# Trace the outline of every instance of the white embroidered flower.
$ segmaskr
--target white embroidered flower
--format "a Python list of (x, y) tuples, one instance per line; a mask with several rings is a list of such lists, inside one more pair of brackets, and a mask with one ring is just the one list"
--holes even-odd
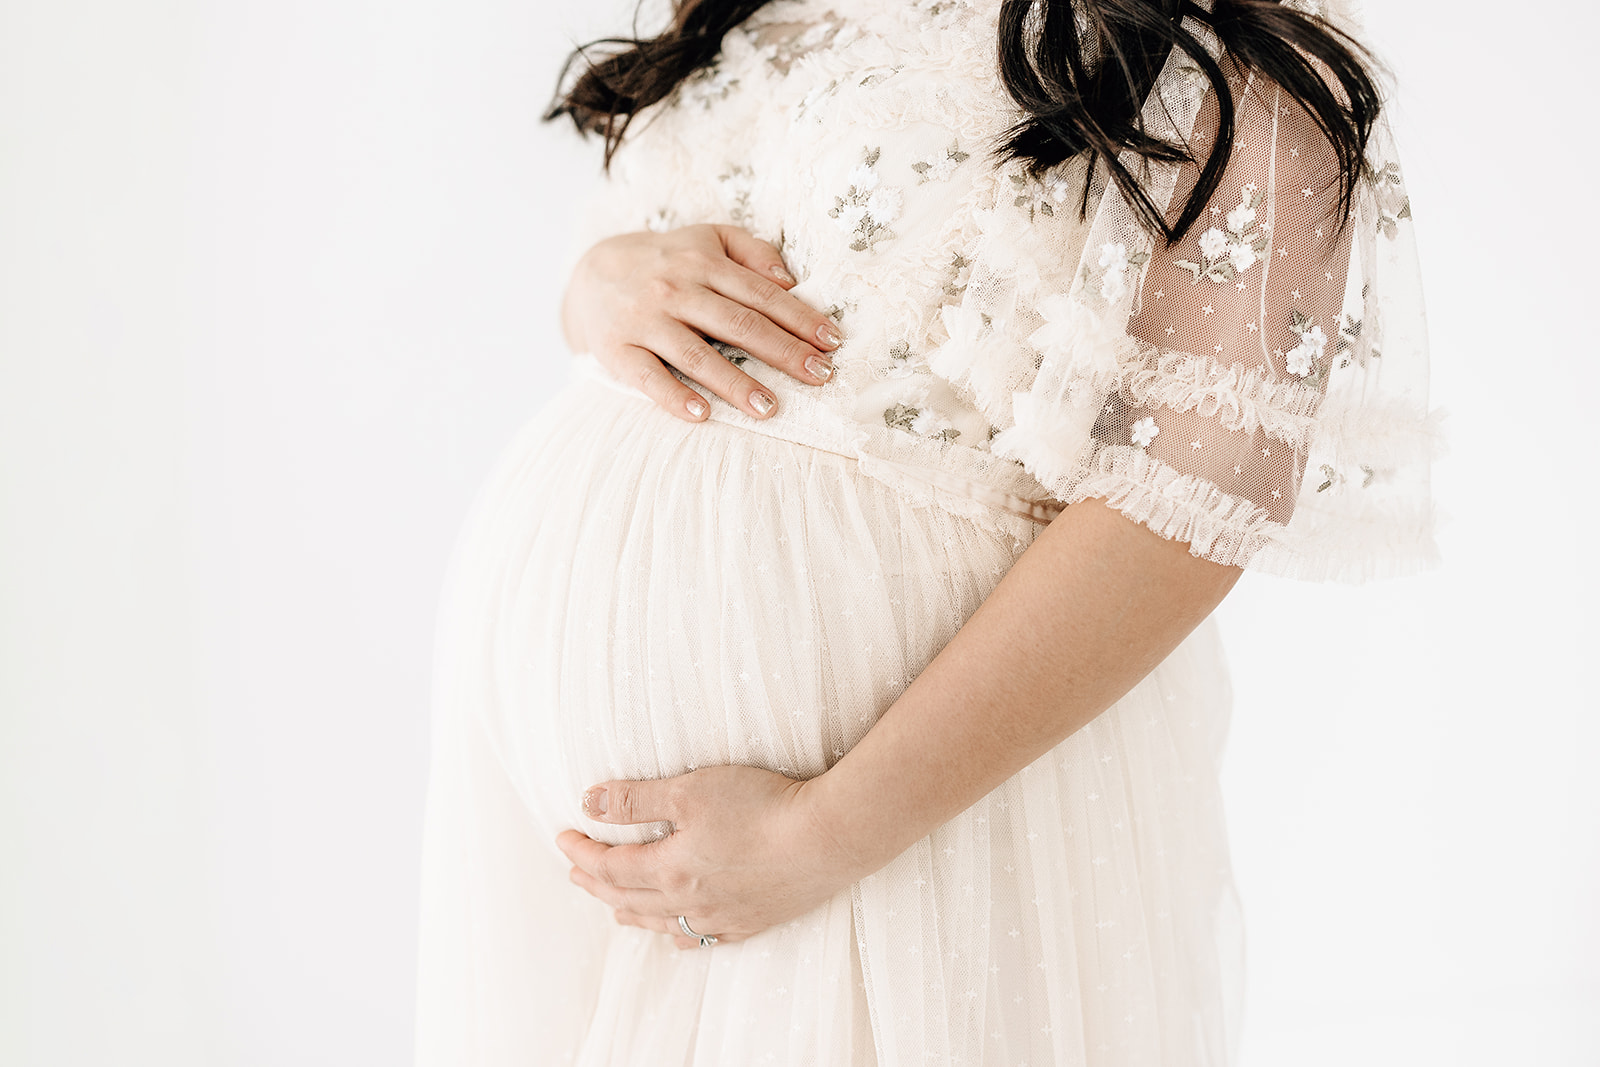
[(1199, 245), (1202, 254), (1209, 259), (1213, 259), (1222, 255), (1227, 251), (1228, 245), (1227, 235), (1221, 230), (1215, 227), (1210, 227), (1200, 236)]
[(1247, 203), (1242, 203), (1227, 214), (1227, 222), (1228, 228), (1232, 233), (1243, 234), (1256, 219), (1256, 210)]
[(1110, 270), (1125, 271), (1128, 266), (1128, 251), (1125, 244), (1119, 242), (1104, 244), (1098, 263), (1100, 267)]
[(839, 207), (837, 217), (837, 224), (841, 230), (847, 233), (854, 233), (868, 214), (866, 205), (857, 203), (846, 203)]
[(926, 436), (939, 436), (946, 431), (953, 429), (952, 423), (940, 413), (929, 407), (922, 407), (910, 423), (910, 429), (914, 433)]
[(1129, 255), (1125, 244), (1118, 242), (1105, 244), (1098, 262), (1100, 267), (1104, 268), (1101, 284), (1101, 294), (1109, 302), (1117, 302), (1127, 291), (1126, 276), (1129, 265)]
[(1313, 348), (1303, 340), (1300, 344), (1286, 353), (1286, 363), (1288, 371), (1296, 376), (1305, 377), (1311, 373), (1312, 367)]
[(957, 163), (948, 152), (941, 151), (921, 161), (927, 165), (922, 171), (924, 179), (930, 181), (944, 181), (949, 179), (954, 173), (957, 167)]
[(877, 187), (879, 183), (879, 177), (874, 168), (868, 164), (861, 163), (851, 170), (847, 177), (847, 181), (851, 189), (860, 192), (869, 192)]
[(1228, 250), (1230, 263), (1236, 272), (1244, 272), (1257, 262), (1257, 254), (1250, 244), (1238, 243), (1231, 246)]
[(1046, 180), (1045, 187), (1051, 199), (1058, 203), (1064, 203), (1068, 197), (1072, 194), (1073, 188), (1072, 184), (1063, 178), (1056, 177)]
[(876, 191), (866, 201), (865, 210), (868, 217), (877, 225), (886, 225), (897, 217), (901, 208), (901, 195), (898, 189), (884, 188)]
[(1300, 342), (1286, 354), (1286, 367), (1290, 373), (1302, 377), (1309, 375), (1312, 371), (1315, 361), (1323, 355), (1327, 341), (1326, 333), (1309, 318), (1296, 311), (1292, 315), (1291, 327), (1300, 338)]
[(1131, 425), (1131, 439), (1133, 444), (1141, 448), (1147, 447), (1159, 433), (1159, 429), (1152, 417), (1144, 417)]
[(1245, 184), (1242, 188), (1245, 203), (1248, 203), (1249, 199), (1257, 192), (1259, 187), (1253, 182)]
[(1312, 355), (1319, 358), (1322, 356), (1328, 339), (1321, 327), (1314, 325), (1301, 333), (1302, 345), (1311, 345)]

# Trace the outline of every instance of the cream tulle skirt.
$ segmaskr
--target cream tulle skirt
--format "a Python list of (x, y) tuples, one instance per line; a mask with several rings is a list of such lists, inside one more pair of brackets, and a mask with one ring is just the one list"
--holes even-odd
[(883, 869), (798, 920), (741, 943), (680, 952), (664, 936), (614, 925), (607, 909), (572, 886), (553, 837), (568, 826), (615, 843), (651, 833), (589, 823), (578, 808), (583, 788), (610, 777), (655, 778), (710, 764), (749, 763), (801, 778), (821, 774), (862, 735), (969, 617), (1024, 549), (1034, 527), (1019, 518), (980, 522), (863, 475), (851, 459), (722, 423), (688, 425), (605, 385), (580, 381), (565, 389), (517, 439), (481, 496), (457, 550), (441, 622), (422, 903), (418, 1063), (430, 1067), (668, 1067), (1014, 1065), (1196, 1066), (1228, 1063), (1235, 1030), (1240, 939), (1216, 775), (1229, 701), (1222, 655), (1208, 623), (1114, 708)]

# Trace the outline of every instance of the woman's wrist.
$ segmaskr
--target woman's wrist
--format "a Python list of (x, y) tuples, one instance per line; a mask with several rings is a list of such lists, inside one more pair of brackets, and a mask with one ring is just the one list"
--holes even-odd
[(854, 800), (853, 783), (846, 780), (851, 769), (838, 765), (816, 778), (800, 782), (794, 795), (803, 834), (818, 860), (838, 869), (846, 883), (857, 881), (881, 869), (934, 827), (915, 825), (891, 805)]

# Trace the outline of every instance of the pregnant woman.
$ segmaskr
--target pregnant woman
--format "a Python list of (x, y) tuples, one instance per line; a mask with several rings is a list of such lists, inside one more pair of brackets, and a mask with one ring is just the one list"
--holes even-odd
[[(1229, 1063), (1236, 1036), (1240, 943), (1216, 773), (1230, 696), (1210, 613), (1244, 569), (1347, 581), (1412, 569), (1429, 559), (1425, 349), (1407, 202), (1364, 53), (1339, 9), (1253, 0), (685, 0), (663, 35), (583, 55), (556, 112), (603, 136), (610, 171), (563, 312), (578, 372), (516, 440), (481, 496), (458, 548), (443, 607), (423, 900), (418, 1062), (429, 1067), (1023, 1064), (1173, 1067)], [(1306, 633), (1306, 678), (1338, 636), (1288, 618)]]

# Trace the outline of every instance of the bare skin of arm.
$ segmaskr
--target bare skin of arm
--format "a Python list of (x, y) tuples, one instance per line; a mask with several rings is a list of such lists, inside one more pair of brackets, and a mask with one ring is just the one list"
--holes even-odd
[(685, 914), (696, 931), (736, 941), (804, 913), (855, 881), (881, 868), (906, 848), (969, 806), (1107, 709), (1154, 669), (1221, 601), (1242, 572), (1192, 556), (1185, 544), (1163, 539), (1094, 499), (1071, 506), (1041, 533), (970, 620), (852, 750), (825, 774), (804, 783), (753, 767), (715, 767), (656, 782), (604, 782), (585, 797), (591, 817), (613, 823), (673, 822), (675, 832), (660, 841), (638, 846), (607, 846), (571, 830), (557, 840), (574, 865), (573, 881), (615, 909), (619, 921), (676, 936), (682, 948), (696, 943), (682, 937), (675, 917)]

